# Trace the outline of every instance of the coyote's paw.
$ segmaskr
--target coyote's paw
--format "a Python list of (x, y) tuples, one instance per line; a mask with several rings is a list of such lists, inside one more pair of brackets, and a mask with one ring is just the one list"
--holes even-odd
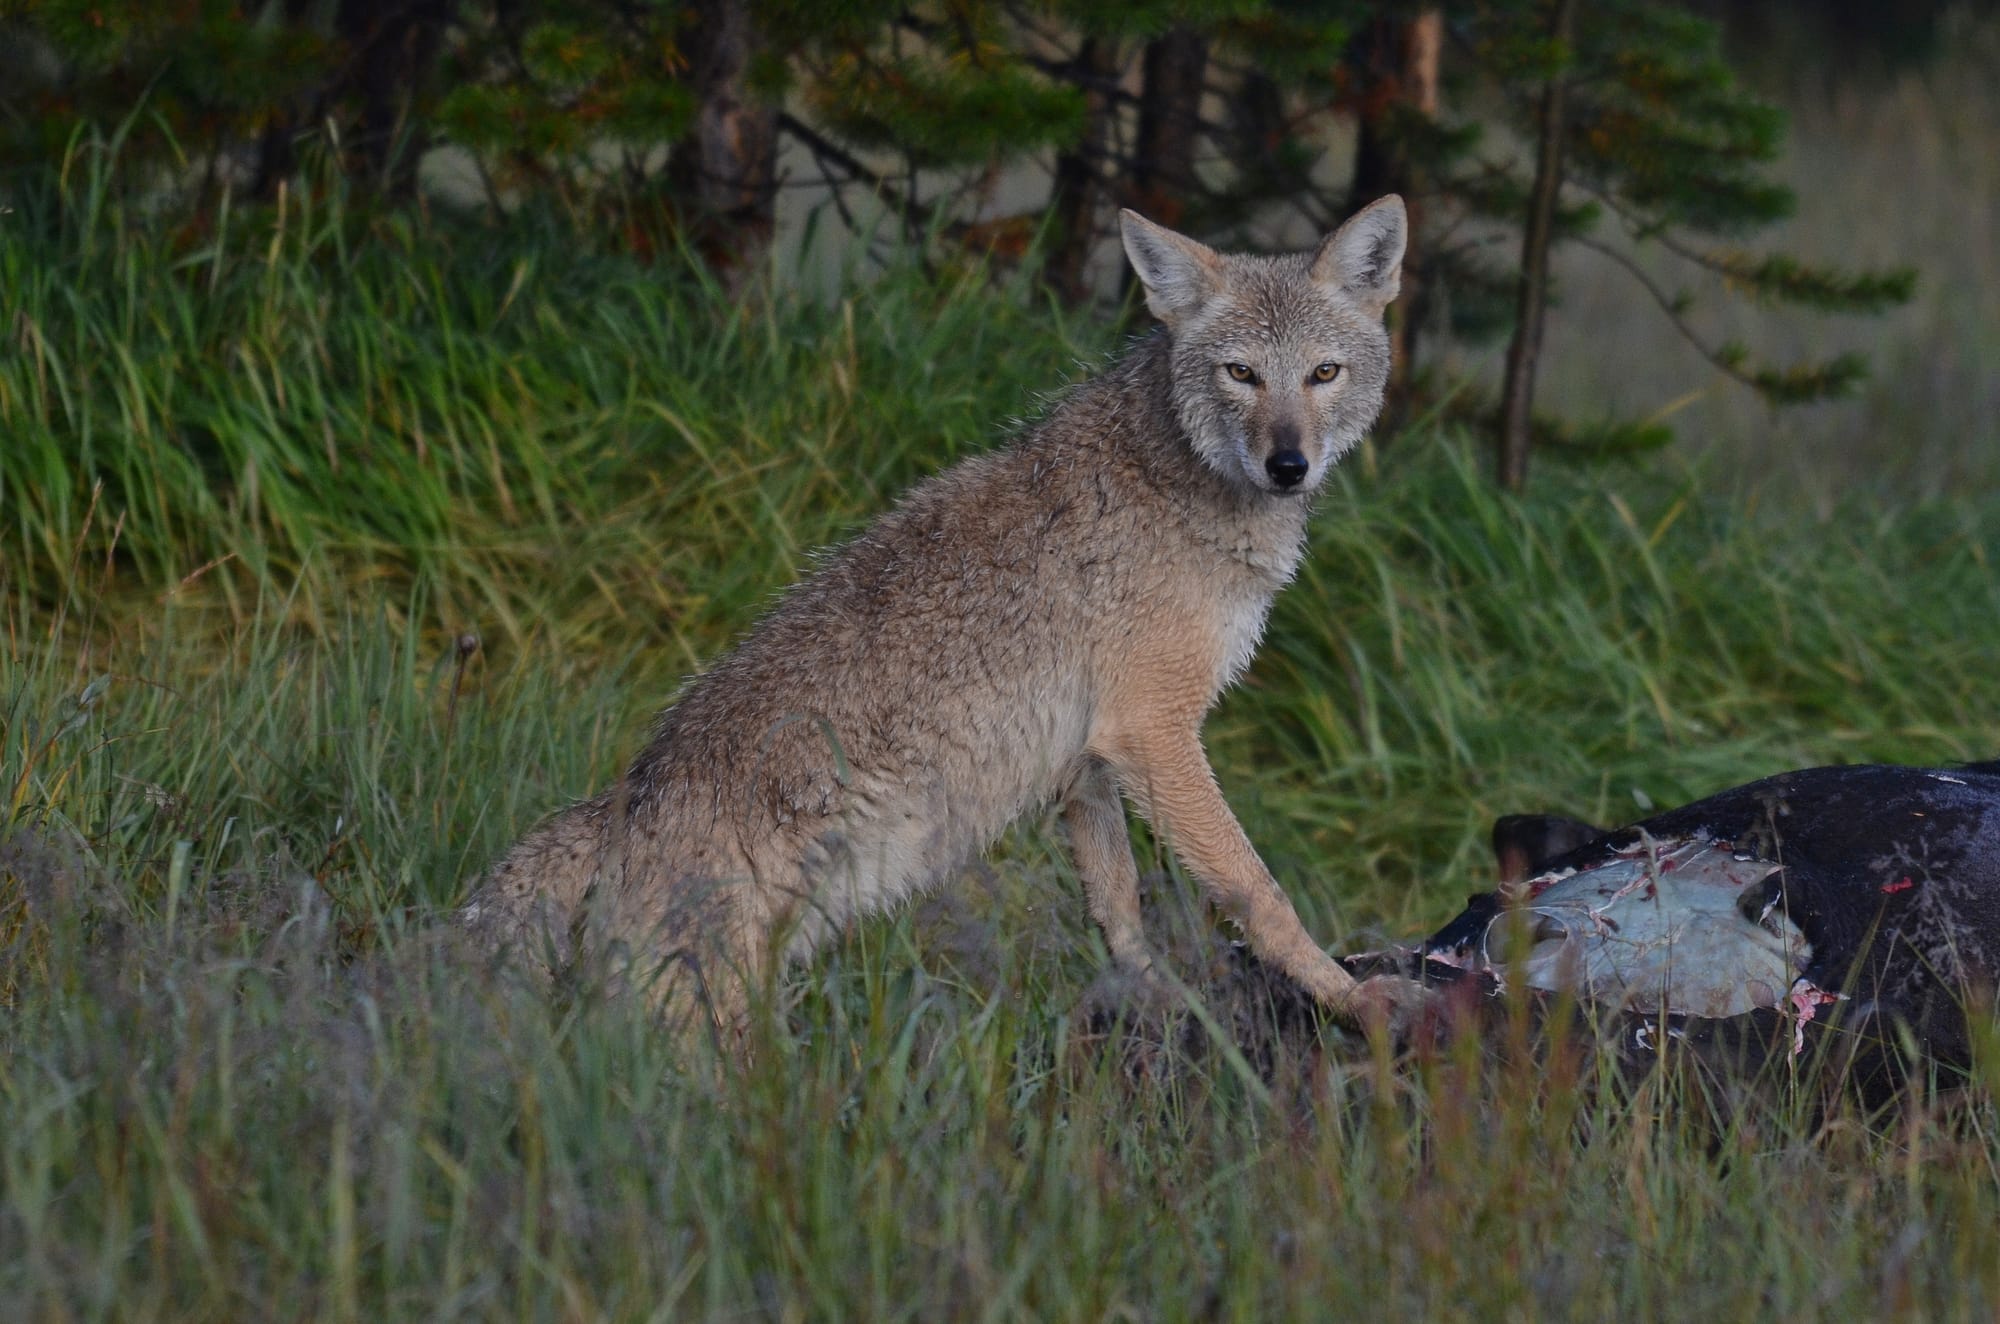
[(1384, 973), (1357, 983), (1339, 1008), (1344, 1018), (1370, 1036), (1387, 1035), (1391, 1043), (1402, 1049), (1437, 1039), (1443, 1029), (1442, 1010), (1436, 991), (1401, 975)]
[(1096, 1032), (1104, 1032), (1120, 1021), (1133, 1025), (1157, 1025), (1186, 1005), (1185, 999), (1171, 980), (1150, 963), (1139, 965), (1117, 962), (1107, 967), (1086, 990), (1077, 1007), (1079, 1023)]

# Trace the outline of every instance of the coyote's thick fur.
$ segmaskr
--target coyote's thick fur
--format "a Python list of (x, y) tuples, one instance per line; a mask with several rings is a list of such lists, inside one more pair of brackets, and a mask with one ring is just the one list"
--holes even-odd
[(774, 961), (801, 959), (850, 920), (947, 881), (1024, 812), (1058, 801), (1089, 906), (1118, 962), (1145, 967), (1136, 867), (1120, 794), (1129, 799), (1247, 936), (1254, 951), (1349, 1019), (1364, 1005), (1355, 981), (1313, 941), (1222, 798), (1200, 742), (1204, 714), (1251, 660), (1275, 593), (1295, 575), (1304, 547), (1310, 495), (1377, 417), (1390, 364), (1382, 312), (1398, 290), (1406, 213), (1394, 196), (1363, 209), (1309, 254), (1227, 257), (1126, 211), (1123, 243), (1163, 329), (1140, 341), (1106, 374), (1076, 389), (1024, 437), (934, 476), (818, 568), (660, 716), (653, 739), (614, 787), (543, 822), (506, 855), (461, 912), (475, 932), (541, 963), (597, 954), (651, 989), (671, 1016), (703, 1007), (729, 1027)]

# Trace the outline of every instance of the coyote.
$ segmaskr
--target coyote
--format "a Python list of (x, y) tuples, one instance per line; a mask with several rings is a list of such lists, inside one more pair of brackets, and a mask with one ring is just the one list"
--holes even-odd
[(1160, 327), (1009, 446), (964, 461), (923, 483), (787, 594), (735, 650), (686, 687), (620, 781), (536, 827), (501, 860), (460, 913), (485, 942), (557, 966), (592, 952), (646, 987), (670, 1018), (706, 1012), (720, 1029), (741, 1028), (751, 990), (851, 920), (946, 882), (1024, 812), (1058, 803), (1076, 870), (1113, 959), (1142, 973), (1150, 966), (1139, 917), (1138, 874), (1120, 794), (1130, 800), (1266, 960), (1343, 1020), (1392, 1010), (1410, 986), (1361, 985), (1315, 943), (1223, 800), (1200, 740), (1205, 713), (1252, 659), (1274, 596), (1300, 565), (1312, 493), (1377, 418), (1390, 365), (1383, 311), (1398, 291), (1407, 219), (1398, 196), (1365, 207), (1308, 253), (1228, 257), (1125, 210), (1122, 242)]

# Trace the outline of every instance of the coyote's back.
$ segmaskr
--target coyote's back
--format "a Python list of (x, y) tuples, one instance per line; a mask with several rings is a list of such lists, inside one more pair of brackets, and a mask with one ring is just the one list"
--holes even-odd
[(1224, 257), (1127, 213), (1126, 246), (1166, 327), (1068, 398), (1024, 438), (928, 480), (784, 597), (743, 642), (662, 713), (651, 741), (612, 788), (547, 820), (509, 852), (461, 912), (476, 932), (535, 961), (605, 960), (646, 986), (676, 1015), (703, 1005), (727, 1025), (776, 960), (800, 957), (851, 918), (945, 881), (1023, 812), (1059, 800), (1090, 905), (1120, 961), (1147, 963), (1137, 924), (1137, 876), (1118, 794), (1129, 796), (1249, 934), (1254, 947), (1338, 1008), (1349, 1004), (1352, 981), (1313, 944), (1223, 803), (1200, 749), (1199, 724), (1218, 693), (1249, 662), (1274, 593), (1292, 576), (1302, 549), (1308, 496), (1375, 417), (1388, 367), (1380, 310), (1394, 294), (1404, 226), (1400, 201), (1388, 198), (1358, 215), (1313, 253), (1279, 258)]

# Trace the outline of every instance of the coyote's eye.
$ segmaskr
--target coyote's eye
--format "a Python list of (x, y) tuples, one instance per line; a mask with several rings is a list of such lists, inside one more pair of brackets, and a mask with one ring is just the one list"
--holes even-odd
[(1248, 365), (1232, 362), (1224, 365), (1226, 371), (1232, 380), (1245, 383), (1254, 383), (1258, 380), (1256, 373)]
[(1315, 367), (1311, 375), (1311, 380), (1316, 383), (1323, 384), (1333, 381), (1339, 374), (1341, 365), (1331, 362), (1324, 362)]

